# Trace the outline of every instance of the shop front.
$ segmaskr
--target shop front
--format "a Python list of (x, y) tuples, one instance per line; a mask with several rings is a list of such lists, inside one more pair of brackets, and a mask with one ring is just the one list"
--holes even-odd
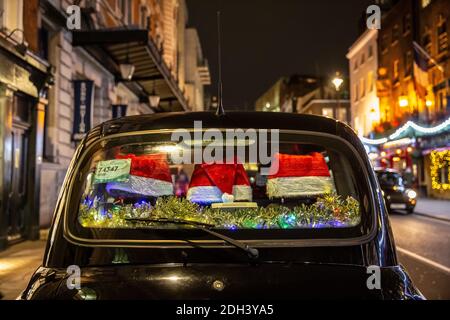
[(428, 196), (440, 199), (450, 199), (450, 132), (448, 132), (437, 136), (421, 140), (424, 168), (425, 166), (427, 191)]
[(38, 58), (27, 53), (18, 52), (14, 43), (1, 38), (0, 43), (0, 150), (1, 157), (0, 166), (0, 189), (2, 197), (0, 201), (0, 250), (5, 248), (10, 244), (25, 239), (37, 239), (39, 235), (39, 220), (40, 168), (42, 160), (43, 131), (45, 112), (47, 103), (46, 96), (46, 88), (49, 81), (49, 65)]
[(371, 140), (365, 138), (366, 149), (374, 167), (393, 169), (402, 174), (405, 181), (408, 186), (417, 190), (420, 196), (441, 199), (450, 199), (450, 119), (437, 126), (432, 128), (425, 128), (409, 124), (399, 129), (387, 139)]

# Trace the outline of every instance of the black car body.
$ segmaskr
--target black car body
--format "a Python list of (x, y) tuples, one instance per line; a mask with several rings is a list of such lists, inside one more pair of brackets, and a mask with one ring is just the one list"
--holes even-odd
[(413, 213), (417, 202), (417, 195), (416, 191), (406, 187), (402, 175), (398, 171), (391, 169), (375, 169), (384, 197), (387, 206), (389, 210), (398, 209), (404, 209), (409, 214)]
[[(415, 288), (403, 267), (399, 265), (387, 212), (379, 185), (364, 148), (356, 134), (346, 125), (328, 118), (305, 115), (262, 113), (230, 113), (220, 116), (210, 113), (175, 113), (123, 118), (104, 123), (91, 131), (78, 148), (66, 177), (55, 213), (42, 267), (33, 276), (20, 299), (268, 299), (330, 298), (385, 299), (423, 299), (421, 293)], [(356, 225), (346, 228), (323, 228), (248, 230), (233, 231), (215, 230), (259, 250), (259, 256), (249, 257), (246, 251), (196, 228), (181, 229), (117, 229), (113, 230), (82, 228), (76, 220), (82, 186), (76, 186), (84, 178), (82, 164), (99, 153), (89, 153), (96, 148), (101, 148), (117, 139), (126, 136), (132, 146), (153, 133), (164, 134), (168, 131), (183, 128), (192, 130), (194, 121), (202, 121), (203, 130), (210, 128), (230, 129), (243, 128), (279, 129), (283, 139), (289, 140), (292, 134), (307, 138), (300, 147), (307, 149), (309, 141), (333, 142), (331, 148), (343, 148), (352, 157), (350, 163), (355, 177), (347, 187), (360, 190), (361, 218)], [(75, 274), (73, 265), (79, 266), (81, 289), (66, 285)], [(369, 278), (378, 269), (382, 287), (371, 287)], [(334, 180), (346, 180), (336, 166)]]

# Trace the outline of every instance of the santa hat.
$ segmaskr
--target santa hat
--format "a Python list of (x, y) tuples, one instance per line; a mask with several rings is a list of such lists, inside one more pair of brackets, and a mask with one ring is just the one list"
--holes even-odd
[(202, 164), (195, 167), (190, 183), (187, 195), (187, 199), (193, 202), (201, 204), (206, 204), (239, 201), (252, 201), (252, 191), (247, 174), (242, 164)]
[(326, 162), (323, 156), (319, 153), (314, 153), (305, 156), (301, 155), (296, 155), (276, 154), (276, 159), (279, 165), (276, 173), (269, 175), (267, 185), (267, 194), (269, 198), (289, 198), (305, 196), (311, 196), (324, 194), (330, 192), (335, 188)]
[(131, 165), (130, 176), (128, 182), (114, 182), (108, 183), (106, 188), (109, 193), (114, 194), (126, 192), (132, 194), (146, 196), (152, 196), (156, 197), (161, 196), (173, 195), (174, 191), (169, 165), (168, 164), (166, 155), (162, 154), (157, 154), (138, 156), (131, 154), (126, 155), (120, 155), (116, 156), (116, 159), (131, 159)]

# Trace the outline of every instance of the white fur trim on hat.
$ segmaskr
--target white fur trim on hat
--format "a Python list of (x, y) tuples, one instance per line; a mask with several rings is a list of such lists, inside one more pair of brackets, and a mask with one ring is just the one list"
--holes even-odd
[(199, 187), (195, 187), (189, 188), (189, 189), (187, 193), (187, 199), (192, 202), (199, 203), (215, 203), (222, 202), (222, 194), (223, 194), (219, 188), (214, 186), (197, 186)]
[(157, 197), (158, 196), (166, 196), (173, 195), (174, 191), (173, 184), (170, 182), (149, 178), (138, 176), (130, 175), (128, 182), (112, 182), (107, 184), (107, 191), (114, 190), (114, 191), (119, 190), (141, 195)]
[(244, 185), (234, 185), (233, 188), (233, 192), (234, 200), (237, 201), (247, 201), (251, 202), (252, 200), (252, 189), (250, 186)]
[(331, 177), (285, 177), (281, 178), (268, 179), (267, 186), (267, 194), (269, 198), (290, 198), (302, 196), (311, 196), (324, 194), (334, 190), (334, 185)]
[[(190, 188), (187, 193), (187, 199), (193, 202), (200, 203), (218, 203), (223, 202), (223, 194), (221, 190), (217, 187), (213, 186), (200, 186)], [(242, 185), (233, 185), (233, 191), (234, 201), (252, 201), (252, 190), (250, 186)]]

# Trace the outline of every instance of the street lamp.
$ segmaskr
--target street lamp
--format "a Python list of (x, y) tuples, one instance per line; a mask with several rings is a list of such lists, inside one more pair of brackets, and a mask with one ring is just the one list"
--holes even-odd
[(344, 81), (340, 76), (340, 73), (338, 72), (337, 71), (336, 76), (332, 81), (333, 85), (334, 85), (337, 92), (339, 92), (340, 88)]
[(127, 80), (131, 80), (134, 74), (135, 68), (136, 67), (132, 64), (128, 63), (123, 63), (125, 64), (120, 64), (119, 66), (122, 78), (122, 79)]
[(400, 96), (399, 99), (399, 106), (403, 108), (404, 107), (408, 107), (409, 104), (408, 97), (404, 96)]
[(333, 108), (333, 116), (336, 120), (337, 118), (337, 109), (340, 109), (340, 89), (344, 81), (340, 75), (340, 73), (338, 72), (336, 72), (336, 76), (335, 77), (332, 81), (332, 83), (335, 87), (337, 94), (337, 108)]
[(155, 87), (155, 80), (153, 84), (153, 89), (151, 95), (150, 93), (149, 99), (150, 107), (155, 108), (157, 108), (159, 106), (160, 100), (160, 96), (156, 94)]
[(119, 65), (119, 67), (121, 74), (123, 80), (127, 80), (129, 81), (131, 80), (133, 76), (135, 71), (135, 67), (134, 65), (130, 63), (129, 56), (129, 49), (127, 46), (127, 50), (125, 62)]

